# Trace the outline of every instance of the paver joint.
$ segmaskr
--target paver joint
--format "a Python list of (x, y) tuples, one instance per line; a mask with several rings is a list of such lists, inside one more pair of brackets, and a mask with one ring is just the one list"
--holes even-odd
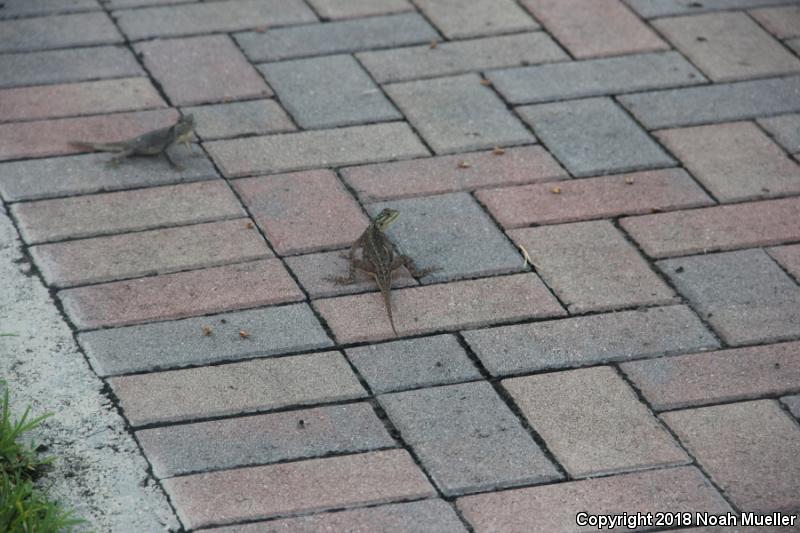
[[(0, 3), (0, 218), (13, 220), (31, 273), (50, 289), (52, 312), (70, 324), (95, 380), (102, 382), (152, 468), (135, 473), (142, 488), (169, 502), (183, 532), (497, 533), (582, 531), (576, 513), (701, 512), (800, 513), (800, 11), (793, 0), (8, 0)], [(5, 333), (6, 294), (18, 295), (0, 279), (0, 332)], [(368, 225), (379, 212), (401, 213), (393, 226)], [(121, 153), (119, 166), (76, 140)], [(375, 280), (390, 270), (392, 277), (388, 305)], [(101, 449), (114, 443), (96, 433), (76, 436)], [(192, 133), (168, 128), (190, 113), (195, 119)], [(110, 495), (106, 513), (125, 508), (125, 495)], [(176, 143), (175, 160), (151, 152)], [(74, 402), (69, 420), (81, 420), (81, 402)], [(163, 128), (144, 143), (132, 138)], [(91, 465), (74, 469), (91, 481)], [(693, 521), (685, 531), (709, 533)]]

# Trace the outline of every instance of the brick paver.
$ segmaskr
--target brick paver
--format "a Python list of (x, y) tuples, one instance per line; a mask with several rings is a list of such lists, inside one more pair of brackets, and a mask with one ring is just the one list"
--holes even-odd
[(133, 110), (166, 107), (165, 103), (147, 78), (127, 78), (121, 79), (46, 86), (20, 88), (0, 90), (0, 122), (64, 117), (78, 115), (108, 113)]
[(762, 250), (744, 250), (703, 256), (696, 256), (659, 261), (658, 266), (670, 279), (680, 293), (686, 296), (725, 341), (733, 345), (761, 342), (773, 342), (794, 337), (800, 334), (800, 287)]
[(36, 52), (9, 54), (0, 54), (0, 70), (6, 74), (0, 79), (0, 87), (19, 87), (49, 83), (64, 83), (103, 78), (116, 78), (141, 75), (143, 71), (132, 53), (126, 48), (115, 46), (97, 46), (88, 48), (53, 50)]
[(436, 336), (404, 340), (355, 348), (346, 350), (347, 357), (353, 363), (375, 394), (457, 382), (481, 379), (481, 374), (469, 359), (464, 350), (453, 335), (438, 335)]
[[(373, 292), (378, 290), (374, 278), (371, 274), (356, 269), (354, 283), (350, 284), (337, 283), (335, 278), (348, 275), (348, 252), (344, 250), (315, 253), (287, 257), (283, 260), (297, 278), (299, 283), (312, 299), (365, 292)], [(392, 278), (392, 288), (414, 286), (418, 284), (405, 267), (401, 267), (394, 271)]]
[[(400, 334), (417, 334), (484, 326), (496, 322), (556, 316), (565, 314), (562, 308), (534, 273), (515, 275), (396, 290), (392, 293), (395, 326)], [(348, 343), (386, 339), (393, 337), (382, 298), (377, 293), (316, 300), (313, 305), (327, 322), (339, 343)]]
[(132, 278), (265, 258), (273, 255), (258, 232), (247, 228), (247, 217), (233, 220), (207, 223), (48, 244), (34, 246), (30, 250), (47, 282), (57, 287), (65, 287)]
[[(294, 304), (285, 306), (227, 313), (187, 319), (79, 333), (78, 338), (98, 375), (105, 376), (219, 362), (313, 350), (331, 346), (332, 342), (307, 304)], [(242, 331), (247, 332), (247, 337), (240, 336)]]
[(337, 453), (356, 452), (397, 445), (367, 402), (349, 404), (227, 419), (141, 430), (136, 435), (157, 476), (161, 478), (250, 465), (271, 463)]
[(576, 529), (576, 515), (581, 512), (593, 514), (617, 514), (632, 509), (644, 513), (655, 513), (665, 509), (720, 513), (731, 511), (730, 507), (696, 467), (679, 467), (593, 479), (574, 481), (551, 486), (533, 487), (464, 497), (457, 500), (457, 505), (476, 532), (485, 533), (497, 531), (544, 533), (558, 531), (597, 531), (597, 527), (589, 526)]
[(267, 523), (255, 523), (209, 530), (215, 533), (261, 533), (267, 526), (272, 533), (313, 533), (323, 531), (346, 531), (350, 533), (371, 533), (378, 531), (385, 533), (467, 533), (466, 529), (459, 519), (452, 507), (442, 500), (434, 499), (428, 499), (414, 502), (392, 504), (366, 508), (317, 514), (315, 515), (271, 521)]
[[(110, 172), (107, 165), (109, 154), (87, 154), (82, 155), (0, 163), (0, 193), (8, 201), (32, 200), (106, 191), (114, 191), (145, 186), (155, 186), (186, 182), (202, 181), (219, 178), (209, 159), (197, 157), (185, 157), (181, 159), (184, 170), (174, 170), (164, 158), (136, 158), (135, 164), (123, 163)], [(52, 176), (58, 174), (59, 180), (53, 180)], [(61, 223), (56, 219), (55, 224)]]
[(555, 457), (573, 477), (588, 477), (631, 470), (689, 463), (690, 458), (659, 423), (647, 407), (638, 400), (634, 392), (611, 367), (596, 367), (504, 380), (503, 385), (510, 393), (531, 425), (543, 439)]
[(347, 246), (357, 239), (369, 222), (355, 202), (330, 170), (313, 171), (240, 180), (235, 183), (235, 188), (276, 251), (280, 254), (305, 252)]
[(549, 153), (540, 146), (527, 146), (505, 149), (501, 155), (493, 151), (468, 153), (346, 168), (341, 170), (341, 174), (347, 184), (354, 189), (362, 201), (368, 202), (484, 188), (488, 187), (548, 181), (569, 176)]
[(541, 32), (533, 32), (516, 35), (489, 37), (440, 43), (434, 49), (428, 44), (421, 46), (359, 53), (356, 57), (379, 83), (402, 81), (491, 69), (542, 63), (569, 59), (568, 57), (549, 36)]
[(620, 366), (641, 391), (648, 403), (658, 410), (676, 409), (684, 407), (754, 398), (766, 395), (777, 395), (800, 389), (800, 363), (796, 356), (800, 343), (794, 342), (773, 345), (743, 348), (700, 354), (693, 354), (624, 363)]
[[(663, 211), (711, 205), (712, 201), (685, 171), (678, 169), (668, 169), (599, 177), (477, 191), (476, 196), (489, 210), (494, 218), (507, 229), (534, 224), (552, 224), (632, 214), (644, 214), (656, 210)], [(559, 194), (553, 194), (553, 187), (559, 188)]]
[(159, 83), (173, 104), (178, 105), (186, 105), (267, 96), (273, 93), (228, 36), (206, 36), (181, 39), (157, 40), (139, 44), (134, 48), (141, 56), (145, 66)]
[(10, 208), (19, 221), (20, 233), (27, 242), (33, 244), (41, 242), (149, 229), (166, 226), (188, 224), (243, 217), (245, 212), (226, 184), (219, 180), (127, 191), (15, 204)]
[(667, 49), (668, 45), (658, 37), (656, 33), (634, 15), (621, 0), (595, 0), (589, 3), (578, 0), (523, 0), (522, 4), (530, 10), (555, 37), (561, 43), (577, 58), (597, 57)]
[[(235, 38), (246, 54), (253, 61), (269, 61), (338, 53), (349, 53), (376, 48), (383, 48), (412, 45), (429, 42), (439, 38), (439, 34), (423, 17), (416, 13), (410, 13), (333, 22), (322, 24), (311, 24), (271, 29), (264, 32), (245, 32), (235, 34)], [(352, 5), (351, 1), (345, 5)]]
[(537, 371), (545, 369), (571, 367), (607, 362), (684, 353), (719, 347), (718, 342), (693, 313), (686, 306), (672, 306), (628, 311), (469, 331), (464, 333), (465, 339), (491, 374), (497, 376)]
[(68, 289), (59, 293), (67, 314), (79, 329), (93, 329), (106, 326), (126, 325), (159, 320), (163, 320), (303, 300), (302, 293), (278, 259), (268, 259), (257, 261), (97, 285)]
[(432, 268), (441, 269), (430, 273), (422, 278), (424, 282), (449, 280), (467, 277), (474, 277), (521, 271), (523, 267), (518, 251), (480, 208), (473, 198), (465, 193), (455, 193), (426, 198), (399, 200), (369, 205), (370, 215), (376, 216), (382, 209), (389, 207), (400, 211), (401, 216), (386, 232), (398, 246), (401, 252), (411, 257), (419, 269)]
[(116, 142), (128, 139), (154, 129), (173, 125), (179, 116), (175, 110), (158, 109), (157, 110), (121, 113), (85, 117), (0, 124), (0, 161), (6, 160), (72, 154), (87, 151), (87, 148), (71, 145), (70, 141)]
[(328, 19), (337, 19), (361, 17), (365, 17), (413, 10), (413, 6), (406, 0), (349, 0), (345, 1), (339, 0), (308, 0), (318, 14), (322, 17)]
[(449, 153), (490, 148), (498, 146), (533, 143), (535, 139), (509, 111), (492, 90), (480, 84), (480, 78), (473, 74), (422, 81), (399, 83), (385, 86), (387, 93), (437, 154)]
[(584, 100), (527, 106), (518, 108), (519, 113), (533, 128), (536, 134), (561, 163), (575, 176), (584, 176), (670, 166), (675, 164), (672, 158), (618, 106), (610, 98), (593, 98)]
[(767, 30), (778, 39), (784, 39), (794, 37), (800, 37), (800, 6), (785, 6), (757, 9), (748, 12), (749, 14)]
[(767, 250), (770, 256), (778, 262), (783, 268), (797, 279), (800, 280), (800, 245), (791, 245), (789, 246), (775, 247)]
[(519, 245), (525, 247), (538, 273), (566, 306), (570, 313), (582, 313), (592, 311), (605, 311), (618, 308), (671, 303), (677, 300), (676, 295), (656, 274), (617, 228), (607, 221), (591, 221), (509, 231), (509, 236)]
[(337, 352), (322, 353), (270, 359), (260, 359), (239, 363), (119, 377), (108, 379), (132, 425), (136, 426), (276, 409), (293, 405), (304, 405), (360, 398), (367, 395), (342, 355)]
[(790, 114), (781, 116), (762, 119), (757, 121), (784, 149), (791, 153), (800, 153), (800, 114)]
[(800, 99), (794, 97), (800, 88), (800, 76), (739, 82), (634, 94), (619, 96), (619, 100), (647, 129), (652, 129), (732, 121), (800, 111)]
[(260, 69), (281, 100), (282, 104), (300, 127), (307, 129), (324, 128), (402, 119), (401, 115), (388, 100), (351, 55), (337, 55), (317, 58), (304, 59), (263, 65)]
[(389, 123), (336, 129), (208, 142), (205, 146), (226, 177), (236, 177), (261, 173), (274, 173), (318, 167), (341, 166), (426, 156), (429, 152), (405, 123)]
[(536, 483), (558, 479), (562, 477), (489, 383), (478, 382), (382, 395), (378, 399), (406, 443), (410, 445), (438, 487), (448, 496), (499, 488)]
[[(480, 533), (598, 531), (575, 523), (577, 513), (797, 511), (800, 310), (800, 7), (791, 0), (0, 0), (0, 206), (22, 238), (18, 270), (41, 279), (138, 443), (151, 469), (139, 476), (143, 490), (169, 498), (177, 529), (223, 532)], [(393, 332), (374, 276), (359, 270), (352, 285), (333, 282), (348, 271), (348, 248), (384, 206), (401, 211), (386, 235), (420, 267), (440, 268), (416, 279), (404, 266), (392, 273)], [(70, 141), (115, 142), (172, 124), (187, 113), (196, 118), (190, 148), (174, 147), (178, 170), (163, 157), (133, 157), (110, 167), (111, 154), (75, 147)], [(86, 434), (98, 450), (109, 449), (106, 433)], [(75, 474), (90, 481), (99, 473), (91, 460)], [(113, 513), (122, 501), (111, 493), (106, 512)], [(787, 533), (795, 527), (766, 527), (763, 533)], [(687, 533), (712, 533), (693, 523)], [(679, 528), (669, 522), (646, 530)]]
[(564, 62), (554, 64), (505, 69), (488, 73), (487, 76), (505, 99), (514, 104), (535, 103), (574, 98), (579, 98), (698, 84), (705, 80), (702, 74), (677, 52), (637, 54), (616, 57)]
[(292, 131), (297, 129), (283, 108), (275, 100), (264, 99), (222, 104), (187, 107), (183, 107), (184, 114), (192, 113), (196, 120), (195, 133), (203, 140), (209, 140), (255, 134), (259, 135)]
[(466, 3), (455, 0), (412, 0), (437, 27), (450, 39), (496, 34), (517, 32), (523, 30), (537, 29), (538, 25), (512, 0), (476, 0)]
[(0, 44), (0, 52), (21, 52), (102, 44), (110, 44), (123, 42), (123, 38), (108, 15), (101, 11), (84, 13), (49, 16), (0, 21), (0, 35), (4, 36)]
[(800, 503), (800, 465), (796, 459), (800, 451), (800, 429), (773, 400), (760, 400), (667, 413), (661, 416), (710, 476), (734, 503), (744, 510), (761, 512), (794, 510)]
[[(307, 511), (317, 511), (353, 505), (365, 505), (432, 496), (435, 491), (405, 450), (390, 450), (243, 469), (169, 479), (165, 481), (165, 487), (176, 507), (179, 517), (190, 528), (228, 523), (245, 519), (251, 520)], [(219, 487), (224, 487), (225, 498), (220, 498)]]
[(800, 192), (800, 165), (788, 158), (783, 150), (774, 143), (754, 123), (741, 122), (662, 131), (655, 135), (716, 198), (722, 201), (738, 201)]
[(715, 81), (727, 81), (792, 73), (800, 71), (800, 60), (785, 49), (773, 38), (744, 13), (713, 13), (689, 17), (667, 18), (654, 21), (653, 25), (710, 78)]
[(664, 257), (776, 244), (800, 239), (800, 201), (795, 198), (783, 199), (706, 208), (687, 212), (666, 213), (621, 219), (621, 227), (632, 236), (646, 254), (652, 257)]
[(226, 0), (218, 2), (194, 3), (118, 11), (115, 15), (120, 28), (131, 40), (137, 40), (158, 37), (189, 35), (213, 32), (228, 32), (253, 28), (286, 25), (317, 21), (316, 16), (302, 0)]

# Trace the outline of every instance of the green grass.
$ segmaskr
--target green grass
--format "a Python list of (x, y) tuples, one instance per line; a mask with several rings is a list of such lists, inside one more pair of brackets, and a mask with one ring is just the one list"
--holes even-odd
[(44, 468), (53, 461), (54, 457), (42, 457), (33, 441), (23, 443), (24, 435), (39, 426), (49, 415), (30, 418), (30, 408), (26, 409), (20, 418), (12, 419), (9, 402), (9, 391), (1, 381), (0, 386), (3, 390), (3, 396), (0, 405), (0, 531), (11, 533), (51, 533), (71, 531), (84, 521), (75, 518), (70, 511), (64, 510), (58, 503), (50, 501), (45, 493), (34, 486), (34, 482), (42, 473)]

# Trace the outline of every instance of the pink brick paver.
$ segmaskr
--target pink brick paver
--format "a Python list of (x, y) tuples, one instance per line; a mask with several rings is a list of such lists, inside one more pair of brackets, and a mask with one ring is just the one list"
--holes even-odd
[(754, 124), (749, 122), (738, 122), (725, 124), (666, 130), (656, 133), (657, 138), (675, 154), (693, 175), (718, 199), (724, 202), (800, 193), (800, 165), (788, 158), (785, 152)]
[(571, 313), (582, 313), (651, 304), (668, 304), (677, 302), (677, 296), (658, 276), (635, 249), (625, 239), (622, 233), (608, 221), (591, 221), (508, 231), (509, 236), (528, 251), (532, 262), (546, 283), (559, 297)]
[(510, 393), (531, 425), (543, 439), (556, 458), (573, 477), (587, 477), (662, 466), (668, 466), (689, 463), (690, 459), (660, 424), (647, 407), (638, 400), (635, 393), (611, 367), (597, 367), (504, 380), (503, 385)]
[(645, 253), (652, 257), (665, 257), (777, 244), (784, 242), (800, 240), (800, 198), (784, 199), (705, 208), (691, 211), (648, 215), (637, 217), (623, 218), (620, 224), (642, 248)]
[(0, 90), (0, 122), (54, 118), (81, 115), (88, 115), (164, 107), (167, 105), (147, 78), (124, 78), (113, 80), (105, 80), (67, 84), (26, 87)]
[(272, 92), (261, 77), (228, 36), (208, 36), (169, 40), (157, 40), (137, 45), (136, 50), (141, 54), (145, 66), (160, 84), (174, 105), (188, 105), (211, 102), (216, 102), (272, 95)]
[(593, 514), (614, 514), (626, 512), (661, 512), (665, 509), (719, 513), (731, 511), (730, 507), (697, 468), (687, 466), (562, 483), (555, 485), (510, 490), (458, 498), (457, 506), (477, 533), (551, 533), (559, 531), (597, 532), (597, 527), (576, 528), (576, 513), (589, 512)]
[(258, 232), (247, 227), (249, 219), (241, 218), (233, 220), (185, 226), (35, 246), (31, 251), (49, 283), (61, 287), (103, 282), (144, 276), (265, 258), (273, 255)]
[[(686, 172), (678, 169), (665, 169), (627, 174), (484, 190), (478, 191), (476, 196), (506, 229), (536, 224), (553, 224), (625, 215), (646, 214), (655, 210), (667, 211), (685, 208), (706, 206), (714, 203)], [(558, 188), (559, 194), (553, 194), (553, 188)]]
[(658, 410), (674, 409), (705, 404), (748, 399), (766, 395), (777, 395), (800, 390), (800, 342), (785, 343), (696, 354), (692, 354), (622, 363), (621, 367), (651, 405)]
[(0, 124), (0, 161), (25, 158), (72, 154), (89, 151), (87, 148), (70, 145), (70, 141), (116, 142), (128, 139), (154, 129), (169, 126), (175, 123), (179, 116), (178, 112), (172, 109), (133, 112), (75, 118), (68, 118), (17, 123)]
[[(392, 294), (394, 320), (398, 332), (402, 335), (480, 327), (494, 323), (512, 321), (528, 318), (562, 316), (566, 313), (535, 274), (528, 273), (469, 281), (463, 281), (396, 290)], [(328, 323), (339, 343), (348, 343), (392, 338), (393, 334), (380, 293), (375, 293), (316, 300), (314, 306)]]
[(668, 45), (619, 0), (594, 0), (587, 2), (580, 0), (522, 0), (522, 4), (530, 10), (542, 23), (549, 32), (577, 58), (588, 58), (668, 49)]
[(218, 267), (63, 290), (59, 294), (67, 313), (79, 329), (92, 329), (107, 326), (119, 326), (159, 320), (165, 320), (302, 300), (304, 296), (278, 259), (267, 259), (258, 261)]
[(346, 183), (352, 187), (363, 201), (368, 202), (477, 189), (494, 186), (532, 183), (568, 177), (567, 173), (549, 153), (539, 146), (506, 148), (498, 155), (494, 151), (470, 153), (344, 168), (341, 173)]
[(433, 488), (405, 450), (390, 450), (258, 467), (169, 479), (164, 484), (185, 524), (191, 528), (229, 523), (237, 520), (266, 518), (300, 512), (317, 511), (357, 504), (363, 505), (434, 496)]
[(327, 170), (312, 171), (239, 180), (234, 185), (272, 245), (279, 254), (299, 253), (348, 246), (364, 231), (369, 221), (354, 200), (331, 171)]
[(796, 37), (800, 37), (800, 6), (795, 6), (790, 5), (786, 6), (771, 7), (749, 11), (749, 14), (757, 21), (768, 31), (778, 39), (784, 39)]
[[(270, 359), (259, 359), (246, 362), (110, 378), (110, 383), (132, 425), (137, 426), (278, 409), (282, 407), (333, 402), (364, 397), (366, 393), (342, 355), (336, 351)], [(240, 342), (249, 342), (246, 338)]]
[(27, 242), (33, 244), (45, 241), (79, 238), (107, 234), (150, 229), (160, 227), (243, 217), (246, 213), (230, 189), (222, 180), (210, 181), (149, 188), (135, 190), (13, 204), (11, 209), (20, 222), (20, 232)]
[(774, 400), (759, 400), (665, 413), (662, 417), (700, 464), (735, 504), (744, 510), (762, 512), (796, 510), (800, 505), (800, 462), (796, 461), (800, 453), (800, 428)]

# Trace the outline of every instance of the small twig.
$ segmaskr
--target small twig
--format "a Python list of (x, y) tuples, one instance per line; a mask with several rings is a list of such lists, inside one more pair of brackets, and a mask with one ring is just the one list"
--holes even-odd
[(518, 246), (522, 253), (524, 259), (523, 263), (523, 267), (527, 265), (528, 264), (532, 265), (536, 270), (541, 270), (541, 267), (534, 263), (525, 247), (521, 245), (518, 245)]

